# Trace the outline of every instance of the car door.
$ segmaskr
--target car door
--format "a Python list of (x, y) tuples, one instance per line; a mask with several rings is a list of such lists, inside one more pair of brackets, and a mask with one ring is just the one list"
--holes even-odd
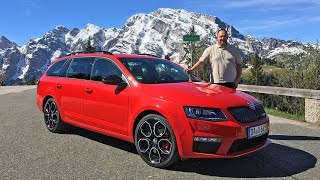
[(70, 64), (68, 68), (67, 67), (61, 75), (63, 79), (56, 85), (59, 90), (61, 107), (61, 111), (63, 114), (64, 120), (72, 123), (77, 124), (83, 125), (84, 124), (88, 124), (87, 120), (84, 117), (83, 107), (84, 89), (84, 84), (86, 80), (90, 78), (90, 72), (94, 59), (95, 58), (74, 58)]
[(90, 123), (99, 130), (107, 131), (110, 134), (116, 134), (127, 135), (127, 122), (129, 97), (130, 91), (130, 87), (120, 88), (120, 91), (118, 85), (108, 84), (102, 82), (104, 77), (113, 77), (113, 76), (125, 78), (121, 70), (112, 60), (103, 58), (96, 58), (91, 73), (91, 80), (86, 82), (84, 86), (86, 90), (84, 96), (84, 111), (86, 116), (90, 119)]

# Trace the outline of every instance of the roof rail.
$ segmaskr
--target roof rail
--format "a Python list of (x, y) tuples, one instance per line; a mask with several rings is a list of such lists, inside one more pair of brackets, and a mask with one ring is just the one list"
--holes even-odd
[(141, 53), (137, 55), (144, 55), (151, 56), (155, 57), (160, 58), (159, 56), (151, 54), (145, 53)]
[(87, 53), (101, 53), (106, 54), (113, 55), (111, 52), (107, 51), (84, 51), (80, 52), (72, 52), (66, 55), (67, 56), (69, 56), (78, 54)]

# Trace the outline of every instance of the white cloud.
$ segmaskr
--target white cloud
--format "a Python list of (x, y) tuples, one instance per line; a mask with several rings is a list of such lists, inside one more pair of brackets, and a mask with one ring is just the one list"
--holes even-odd
[(285, 19), (276, 18), (272, 19), (266, 20), (253, 21), (247, 20), (241, 22), (245, 22), (242, 25), (240, 24), (241, 27), (237, 28), (241, 31), (258, 30), (273, 30), (280, 27), (285, 26), (292, 24), (297, 23), (304, 20), (303, 18), (293, 18)]
[(312, 9), (317, 10), (320, 6), (320, 1), (318, 0), (263, 0), (227, 0), (229, 1), (221, 0), (215, 0), (214, 2), (211, 0), (205, 0), (201, 1), (196, 1), (187, 3), (189, 6), (194, 7), (211, 8), (216, 10), (219, 9), (226, 9), (235, 10), (244, 9), (252, 11), (281, 11), (287, 9), (298, 11), (306, 9)]
[(320, 16), (315, 16), (317, 17), (313, 17), (309, 19), (306, 19), (311, 22), (318, 22), (319, 21), (320, 23)]
[(22, 6), (24, 10), (23, 13), (28, 16), (32, 14), (32, 12), (36, 10), (36, 9), (40, 9), (40, 6), (36, 1), (32, 0), (23, 0), (19, 3), (21, 3), (20, 6)]
[(233, 8), (251, 8), (255, 7), (262, 8), (278, 8), (282, 6), (283, 6), (283, 8), (292, 6), (297, 5), (301, 5), (301, 7), (309, 6), (307, 7), (316, 6), (320, 6), (320, 1), (318, 0), (268, 0), (270, 1), (262, 0), (234, 0), (226, 1), (218, 0), (218, 2), (213, 4), (211, 3), (209, 3), (216, 7)]
[(314, 22), (319, 22), (320, 20), (319, 12), (320, 6), (320, 0), (231, 0), (227, 1), (223, 0), (203, 0), (201, 1), (194, 1), (190, 4), (187, 4), (191, 7), (196, 7), (199, 9), (206, 9), (211, 12), (217, 12), (220, 14), (213, 14), (219, 17), (222, 15), (232, 23), (237, 29), (241, 31), (245, 31), (249, 33), (252, 31), (261, 31), (258, 33), (263, 33), (263, 31), (274, 31), (280, 28), (285, 30), (289, 27), (298, 27), (304, 24)]

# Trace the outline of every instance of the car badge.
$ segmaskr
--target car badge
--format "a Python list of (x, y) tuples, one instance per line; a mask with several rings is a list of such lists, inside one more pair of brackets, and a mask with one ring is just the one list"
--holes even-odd
[(254, 103), (250, 101), (248, 101), (248, 105), (250, 109), (255, 110), (256, 109)]

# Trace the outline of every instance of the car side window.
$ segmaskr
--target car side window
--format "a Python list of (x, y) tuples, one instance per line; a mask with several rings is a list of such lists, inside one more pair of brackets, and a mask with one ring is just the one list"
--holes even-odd
[(90, 57), (86, 57), (84, 58), (75, 58), (71, 63), (67, 71), (66, 76), (67, 77), (71, 78), (84, 79), (89, 79), (90, 77), (90, 73), (91, 69), (94, 59), (95, 58)]
[(102, 81), (102, 78), (105, 77), (112, 75), (117, 75), (115, 76), (121, 77), (122, 73), (122, 72), (115, 63), (110, 60), (109, 60), (102, 58), (96, 58), (96, 59), (93, 66), (91, 74), (91, 80), (98, 81)]
[(64, 65), (66, 61), (67, 60), (63, 60), (59, 61), (53, 64), (48, 70), (46, 74), (48, 75), (46, 76), (59, 76), (59, 74)]
[(72, 61), (71, 59), (68, 59), (64, 66), (60, 72), (60, 77), (67, 77), (67, 76), (66, 73), (67, 75), (67, 71), (69, 67), (69, 66)]

